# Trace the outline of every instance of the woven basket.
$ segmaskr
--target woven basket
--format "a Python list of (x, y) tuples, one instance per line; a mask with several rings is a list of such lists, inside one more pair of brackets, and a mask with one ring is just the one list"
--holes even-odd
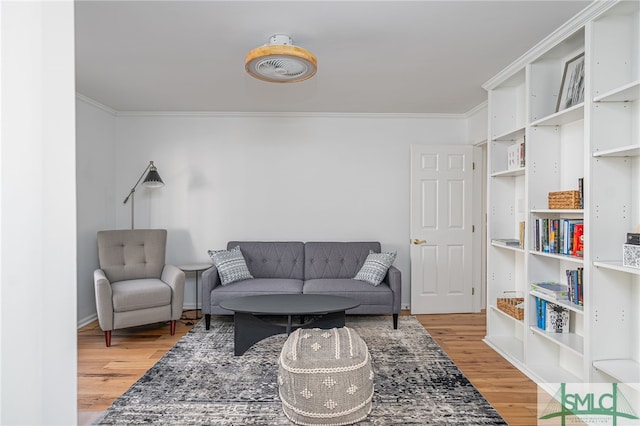
[(497, 305), (498, 309), (504, 312), (515, 319), (522, 320), (524, 319), (524, 308), (518, 308), (517, 305), (524, 302), (524, 298), (520, 297), (503, 297), (497, 299)]
[(580, 192), (576, 190), (568, 191), (550, 192), (548, 195), (548, 203), (549, 209), (580, 209)]

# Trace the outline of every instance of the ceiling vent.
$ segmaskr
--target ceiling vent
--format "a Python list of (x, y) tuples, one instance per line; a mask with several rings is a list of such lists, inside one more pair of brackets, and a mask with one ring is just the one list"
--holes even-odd
[(293, 45), (291, 36), (278, 34), (270, 37), (268, 44), (254, 49), (249, 52), (245, 59), (245, 69), (252, 76), (258, 79), (269, 82), (286, 83), (303, 81), (315, 75), (317, 71), (317, 59), (313, 54), (305, 49)]

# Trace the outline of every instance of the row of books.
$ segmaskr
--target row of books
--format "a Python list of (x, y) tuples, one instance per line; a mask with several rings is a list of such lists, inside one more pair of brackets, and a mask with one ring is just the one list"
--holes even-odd
[(534, 220), (533, 235), (533, 249), (537, 251), (582, 257), (584, 253), (584, 241), (583, 237), (584, 231), (584, 225), (582, 219), (563, 219), (542, 218)]
[(568, 309), (554, 303), (549, 302), (544, 299), (536, 297), (535, 299), (536, 305), (537, 327), (542, 330), (552, 333), (569, 333), (570, 323), (570, 317)]
[(583, 268), (580, 267), (575, 270), (566, 270), (567, 280), (568, 296), (568, 300), (572, 302), (581, 306), (583, 305)]
[(577, 305), (583, 306), (583, 268), (578, 268), (575, 270), (566, 270), (567, 284), (558, 283), (553, 281), (532, 283), (531, 286), (531, 290), (543, 294), (549, 298), (557, 300), (566, 300)]

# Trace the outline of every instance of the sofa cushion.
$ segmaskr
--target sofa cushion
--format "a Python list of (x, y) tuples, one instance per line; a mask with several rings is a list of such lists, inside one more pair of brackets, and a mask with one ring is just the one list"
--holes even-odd
[(304, 274), (306, 280), (312, 279), (329, 278), (347, 278), (352, 279), (361, 268), (371, 250), (375, 252), (380, 252), (380, 242), (309, 242), (305, 244), (305, 254), (304, 258), (305, 262)]
[(304, 262), (304, 244), (301, 242), (286, 242), (278, 241), (274, 242), (240, 241), (229, 241), (228, 248), (239, 246), (241, 249), (249, 270), (254, 278), (286, 278), (303, 280), (304, 276), (303, 272)]
[(275, 278), (258, 278), (238, 281), (223, 287), (217, 287), (211, 294), (211, 301), (212, 305), (219, 305), (220, 302), (233, 298), (246, 296), (276, 294), (298, 294), (302, 293), (303, 281), (295, 279)]
[(218, 270), (218, 275), (220, 275), (220, 281), (223, 286), (238, 281), (253, 278), (242, 255), (241, 248), (237, 246), (229, 250), (209, 250), (209, 256)]
[(303, 294), (325, 294), (338, 295), (355, 299), (362, 305), (385, 305), (390, 306), (393, 302), (393, 297), (391, 289), (386, 285), (373, 286), (366, 282), (353, 279), (313, 279), (305, 281), (303, 289)]
[(387, 252), (377, 253), (370, 251), (363, 265), (354, 278), (354, 279), (367, 282), (377, 287), (383, 280), (389, 268), (396, 258), (396, 253)]

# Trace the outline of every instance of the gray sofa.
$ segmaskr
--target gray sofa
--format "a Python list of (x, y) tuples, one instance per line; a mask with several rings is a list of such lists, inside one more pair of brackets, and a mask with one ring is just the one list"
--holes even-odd
[(345, 296), (357, 300), (361, 305), (350, 310), (346, 314), (391, 314), (393, 318), (393, 325), (397, 330), (397, 323), (401, 305), (401, 272), (393, 266), (390, 267), (384, 280), (379, 286), (353, 279), (362, 266), (370, 250), (379, 253), (381, 249), (380, 242), (277, 242), (231, 241), (226, 245), (229, 250), (239, 245), (249, 270), (255, 279), (242, 280), (223, 286), (215, 266), (202, 273), (202, 310), (205, 316), (206, 330), (210, 328), (211, 315), (229, 315), (234, 313), (218, 306), (222, 301), (241, 296), (273, 294), (324, 294)]

